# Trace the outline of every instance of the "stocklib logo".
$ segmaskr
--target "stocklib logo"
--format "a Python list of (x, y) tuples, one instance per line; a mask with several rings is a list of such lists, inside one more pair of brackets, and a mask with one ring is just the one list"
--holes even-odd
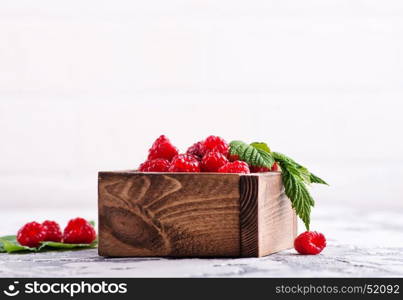
[(13, 284), (10, 284), (7, 289), (3, 291), (5, 295), (12, 297), (17, 295), (21, 292), (17, 289), (17, 285), (20, 283), (18, 281), (14, 281)]

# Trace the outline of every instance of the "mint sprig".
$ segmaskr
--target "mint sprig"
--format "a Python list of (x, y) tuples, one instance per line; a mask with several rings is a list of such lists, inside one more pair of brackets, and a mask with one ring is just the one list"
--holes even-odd
[(285, 190), (285, 193), (290, 200), (292, 205), (300, 219), (304, 222), (306, 229), (309, 230), (310, 226), (310, 219), (311, 209), (315, 204), (314, 200), (309, 192), (308, 187), (311, 183), (327, 184), (325, 181), (312, 173), (310, 173), (308, 169), (289, 157), (281, 153), (276, 152), (272, 152), (266, 143), (256, 142), (249, 145), (240, 141), (234, 141), (230, 143), (230, 155), (237, 155), (239, 159), (246, 162), (252, 166), (264, 167), (271, 168), (275, 161), (279, 164), (282, 171), (282, 179)]
[(283, 173), (282, 176), (283, 183), (285, 188), (285, 192), (287, 196), (291, 201), (292, 205), (295, 210), (297, 214), (304, 223), (307, 230), (309, 230), (310, 226), (310, 219), (311, 209), (315, 204), (313, 199), (308, 190), (307, 185), (311, 183), (311, 174), (308, 169), (295, 162), (295, 161), (281, 153), (274, 152), (273, 155), (277, 163), (279, 163)]
[[(237, 156), (239, 160), (246, 161), (249, 165), (254, 166), (264, 167), (271, 168), (275, 161), (273, 157), (270, 152), (266, 151), (264, 147), (249, 145), (241, 141), (231, 141), (229, 152), (230, 156)], [(262, 143), (257, 143), (260, 144)]]

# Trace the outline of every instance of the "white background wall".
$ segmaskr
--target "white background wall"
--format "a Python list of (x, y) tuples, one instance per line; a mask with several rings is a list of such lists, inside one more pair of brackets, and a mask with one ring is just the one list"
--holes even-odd
[(329, 0), (283, 1), (255, 0), (247, 1), (225, 0), (83, 1), (27, 1), (1, 0), (0, 8), (0, 210), (61, 209), (95, 209), (97, 196), (97, 171), (134, 168), (145, 158), (149, 146), (158, 135), (165, 133), (183, 150), (192, 143), (210, 134), (222, 135), (228, 139), (261, 140), (269, 142), (272, 148), (290, 155), (329, 181), (331, 188), (317, 187), (314, 192), (318, 204), (350, 205), (374, 209), (403, 207), (403, 144), (401, 136), (403, 103), (403, 2), (396, 0)]

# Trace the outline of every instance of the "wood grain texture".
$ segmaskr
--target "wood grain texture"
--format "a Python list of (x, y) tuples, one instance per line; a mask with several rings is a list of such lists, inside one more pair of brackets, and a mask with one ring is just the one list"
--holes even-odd
[(259, 249), (258, 244), (258, 198), (259, 176), (241, 176), (240, 181), (240, 219), (241, 251), (241, 256), (246, 257), (254, 257), (258, 256)]
[(258, 257), (292, 247), (293, 240), (296, 234), (296, 217), (289, 200), (284, 194), (280, 173), (265, 173), (245, 175), (235, 174), (200, 173), (143, 173), (132, 171), (123, 171), (119, 172), (100, 172), (98, 185), (99, 231), (99, 254), (103, 256), (164, 256), (187, 257), (221, 256), (228, 257)]
[(264, 173), (259, 178), (259, 183), (258, 210), (259, 214), (258, 219), (258, 241), (259, 246), (258, 257), (263, 256), (277, 252), (286, 249), (293, 248), (293, 243), (297, 233), (297, 224), (295, 211), (292, 209), (290, 201), (285, 194), (280, 173)]
[(263, 256), (293, 247), (293, 242), (296, 235), (296, 216), (291, 206), (291, 202), (285, 195), (281, 177), (281, 173), (276, 172), (247, 175), (242, 175), (240, 179), (240, 209), (241, 256), (246, 257), (258, 257)]
[(214, 256), (240, 256), (239, 213), (239, 175), (233, 174), (197, 174), (175, 173), (170, 174), (123, 172), (99, 172), (99, 254), (103, 256)]

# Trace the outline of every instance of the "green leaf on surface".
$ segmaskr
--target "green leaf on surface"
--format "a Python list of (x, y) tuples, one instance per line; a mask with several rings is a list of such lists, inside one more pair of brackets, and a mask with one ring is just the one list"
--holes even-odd
[(12, 242), (16, 242), (16, 236), (14, 235), (7, 235), (9, 236), (4, 236), (0, 238), (2, 240), (4, 240)]
[(42, 242), (40, 247), (38, 249), (40, 250), (46, 248), (46, 247), (54, 249), (66, 249), (85, 248), (91, 248), (96, 247), (97, 243), (97, 241), (92, 242), (94, 243), (88, 244), (70, 244), (59, 242), (54, 242), (48, 241), (50, 242)]
[(0, 253), (2, 253), (7, 252), (4, 247), (4, 242), (2, 241), (4, 241), (8, 242), (7, 241), (11, 242), (16, 243), (16, 236), (11, 235), (7, 236), (4, 236), (0, 238)]
[(72, 244), (57, 242), (45, 241), (47, 242), (42, 242), (40, 246), (36, 248), (33, 248), (20, 245), (16, 240), (16, 236), (8, 236), (0, 237), (0, 253), (3, 252), (11, 253), (18, 252), (29, 252), (52, 251), (57, 251), (78, 249), (93, 248), (97, 247), (97, 240), (90, 244)]
[(241, 141), (232, 141), (230, 144), (230, 148), (229, 152), (231, 156), (238, 156), (240, 160), (245, 162), (252, 166), (255, 166), (271, 168), (275, 161), (273, 157), (270, 153), (266, 151), (261, 148), (249, 145)]
[(2, 247), (4, 250), (3, 252), (11, 253), (15, 252), (24, 251), (34, 251), (37, 249), (24, 246), (22, 246), (17, 243), (6, 239), (0, 238), (0, 243), (2, 243)]

